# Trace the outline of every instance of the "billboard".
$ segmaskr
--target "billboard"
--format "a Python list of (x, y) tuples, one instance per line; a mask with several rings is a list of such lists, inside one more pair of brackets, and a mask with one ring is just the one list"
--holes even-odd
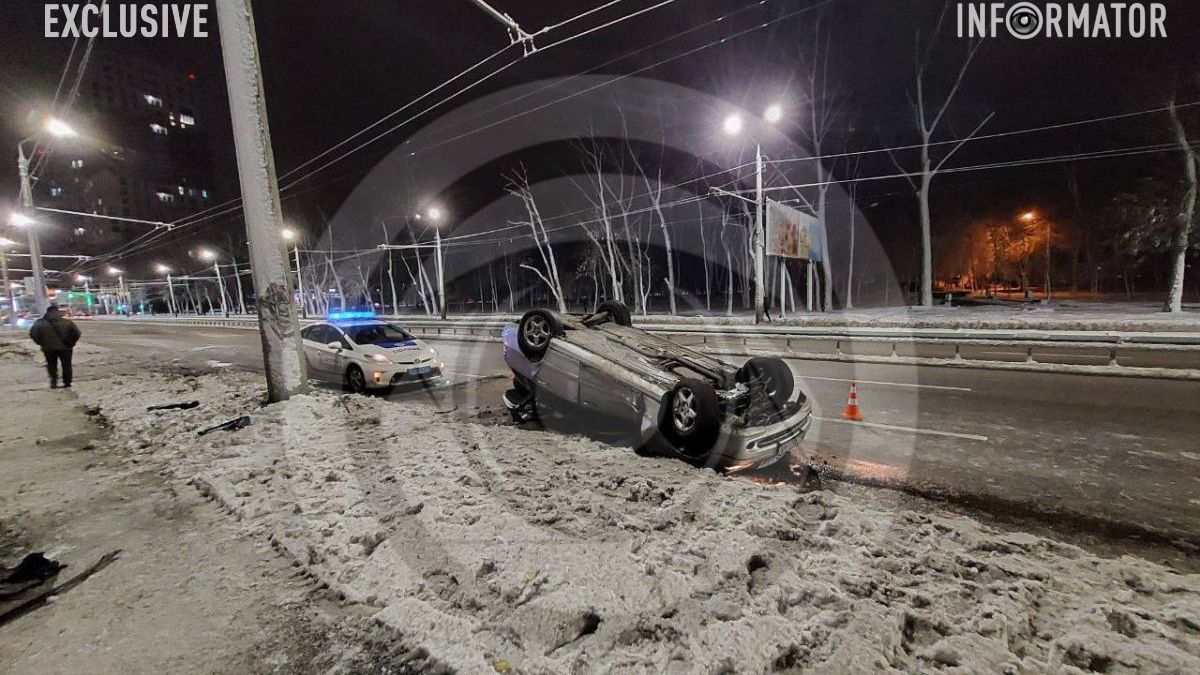
[(766, 237), (766, 254), (775, 256), (804, 259), (818, 262), (822, 260), (822, 229), (819, 221), (814, 217), (778, 202), (767, 199)]

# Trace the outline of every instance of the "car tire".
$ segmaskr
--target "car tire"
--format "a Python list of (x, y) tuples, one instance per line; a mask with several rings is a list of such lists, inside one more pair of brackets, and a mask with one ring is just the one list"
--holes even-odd
[(736, 377), (738, 382), (750, 385), (755, 384), (762, 387), (761, 391), (766, 395), (776, 410), (781, 410), (791, 397), (795, 387), (794, 375), (791, 370), (782, 359), (775, 357), (753, 357), (738, 370)]
[(667, 437), (690, 457), (697, 459), (703, 459), (713, 447), (719, 434), (721, 418), (719, 399), (713, 386), (707, 381), (694, 378), (681, 378), (668, 397), (664, 424)]
[(367, 389), (365, 376), (362, 370), (356, 365), (352, 365), (346, 370), (344, 385), (345, 390), (354, 394), (365, 394)]
[(601, 302), (597, 309), (597, 313), (607, 312), (611, 320), (618, 325), (627, 327), (632, 325), (632, 319), (630, 311), (627, 306), (618, 301), (609, 300)]
[(523, 315), (518, 325), (518, 344), (523, 354), (528, 358), (535, 361), (540, 360), (547, 350), (552, 338), (562, 334), (562, 327), (557, 315), (547, 309), (533, 309)]

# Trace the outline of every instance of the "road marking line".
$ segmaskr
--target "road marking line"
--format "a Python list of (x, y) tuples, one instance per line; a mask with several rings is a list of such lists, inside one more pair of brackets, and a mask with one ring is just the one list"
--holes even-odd
[(814, 416), (818, 421), (831, 422), (889, 430), (918, 434), (943, 436), (985, 442), (990, 439), (986, 436), (929, 429), (917, 428), (862, 421), (855, 421), (837, 418)]
[(820, 380), (842, 382), (854, 382), (858, 384), (868, 384), (889, 386), (919, 388), (971, 392), (972, 388), (942, 385), (888, 382), (845, 378), (837, 378), (803, 375), (797, 375), (802, 379)]

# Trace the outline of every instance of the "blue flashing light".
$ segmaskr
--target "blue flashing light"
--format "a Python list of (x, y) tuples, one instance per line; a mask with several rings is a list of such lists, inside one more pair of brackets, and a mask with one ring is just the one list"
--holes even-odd
[(330, 321), (369, 320), (377, 318), (373, 311), (347, 310), (349, 311), (332, 311), (327, 314), (327, 319)]

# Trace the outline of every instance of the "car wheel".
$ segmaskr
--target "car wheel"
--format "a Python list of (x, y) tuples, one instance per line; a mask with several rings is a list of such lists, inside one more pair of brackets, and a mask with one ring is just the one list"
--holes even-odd
[(753, 394), (766, 397), (777, 410), (781, 409), (791, 397), (795, 387), (794, 376), (791, 370), (782, 359), (775, 357), (753, 357), (738, 370), (736, 378), (738, 382), (745, 384), (750, 388)]
[(561, 323), (553, 312), (543, 309), (535, 309), (529, 311), (523, 316), (518, 325), (518, 343), (523, 355), (533, 360), (538, 360), (545, 354), (553, 337), (562, 334)]
[(712, 385), (703, 379), (683, 378), (676, 385), (669, 397), (667, 410), (668, 414), (665, 422), (669, 438), (690, 456), (699, 458), (705, 456), (716, 442), (720, 427), (721, 416), (718, 397)]
[(347, 370), (345, 377), (345, 389), (351, 393), (358, 394), (364, 394), (367, 390), (365, 376), (362, 371), (357, 365), (351, 365)]
[(601, 303), (597, 309), (597, 313), (607, 312), (613, 322), (621, 326), (631, 326), (632, 322), (631, 313), (627, 306), (618, 301), (609, 300)]

